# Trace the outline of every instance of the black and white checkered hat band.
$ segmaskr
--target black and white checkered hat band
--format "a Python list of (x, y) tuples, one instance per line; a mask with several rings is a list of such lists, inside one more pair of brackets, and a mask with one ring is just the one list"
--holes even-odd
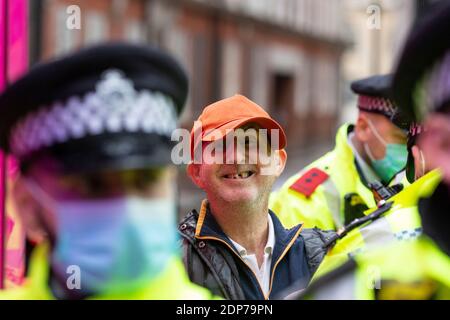
[(175, 105), (171, 98), (159, 92), (152, 92), (148, 90), (135, 90), (132, 81), (126, 78), (121, 71), (113, 69), (104, 72), (101, 79), (97, 84), (94, 92), (87, 93), (84, 97), (72, 97), (63, 104), (57, 102), (52, 105), (41, 108), (37, 111), (29, 114), (23, 119), (19, 121), (13, 129), (10, 138), (11, 153), (19, 157), (25, 156), (35, 151), (60, 143), (89, 136), (108, 133), (129, 132), (155, 133), (165, 136), (170, 137), (177, 124), (177, 115)]
[(389, 99), (381, 97), (368, 96), (364, 95), (358, 95), (358, 108), (365, 111), (372, 112), (376, 112), (381, 113), (390, 118), (391, 118), (397, 113), (397, 109), (393, 102)]
[(415, 122), (412, 122), (409, 129), (409, 136), (412, 137), (416, 136), (420, 134), (425, 131), (424, 127), (420, 124)]
[(450, 101), (450, 52), (448, 52), (441, 61), (434, 66), (430, 74), (427, 86), (427, 105), (431, 108), (435, 110), (441, 108)]

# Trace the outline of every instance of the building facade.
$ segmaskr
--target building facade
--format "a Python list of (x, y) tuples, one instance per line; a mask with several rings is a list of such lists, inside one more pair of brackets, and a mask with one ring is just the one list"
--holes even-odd
[(416, 13), (416, 1), (406, 0), (346, 0), (341, 2), (345, 9), (344, 19), (347, 23), (348, 31), (353, 40), (352, 46), (347, 49), (342, 57), (342, 80), (343, 91), (341, 111), (341, 121), (354, 121), (357, 112), (355, 95), (350, 91), (350, 83), (354, 80), (377, 74), (390, 73), (395, 66), (397, 57), (403, 46), (407, 34), (413, 23)]
[[(289, 141), (289, 148), (296, 148), (306, 143), (327, 138), (334, 131), (339, 110), (340, 59), (349, 38), (344, 32), (341, 9), (338, 2), (333, 0), (202, 0), (99, 0), (95, 1), (69, 0), (44, 0), (42, 10), (42, 39), (41, 58), (46, 59), (83, 46), (103, 41), (124, 39), (137, 42), (155, 44), (168, 50), (182, 62), (189, 74), (191, 82), (188, 105), (182, 119), (185, 126), (189, 126), (204, 106), (216, 100), (238, 93), (246, 95), (268, 110), (286, 129)], [(76, 11), (75, 6), (79, 8), (81, 20), (80, 29), (69, 29), (66, 23)]]
[[(215, 101), (238, 93), (246, 95), (266, 109), (287, 130), (289, 159), (297, 164), (295, 170), (301, 169), (295, 155), (297, 151), (301, 155), (308, 145), (320, 145), (334, 136), (340, 111), (341, 99), (341, 56), (350, 43), (350, 36), (344, 24), (342, 8), (339, 1), (331, 0), (103, 0), (90, 1), (76, 0), (42, 0), (36, 19), (35, 36), (37, 45), (35, 60), (48, 59), (83, 46), (103, 41), (122, 40), (153, 44), (169, 51), (183, 64), (190, 77), (190, 93), (186, 109), (182, 117), (182, 126), (189, 128), (205, 106)], [(180, 174), (180, 194), (182, 210), (194, 207), (202, 196), (187, 179), (184, 174)], [(73, 21), (78, 15), (81, 21)]]

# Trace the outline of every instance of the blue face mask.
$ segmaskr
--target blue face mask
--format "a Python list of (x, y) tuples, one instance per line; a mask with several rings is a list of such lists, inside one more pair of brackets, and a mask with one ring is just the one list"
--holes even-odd
[(386, 148), (385, 155), (384, 159), (375, 159), (372, 154), (367, 144), (364, 145), (366, 152), (370, 159), (373, 168), (377, 174), (384, 183), (389, 183), (395, 175), (405, 168), (407, 160), (408, 154), (407, 148), (406, 144), (397, 144), (387, 143), (381, 136), (373, 125), (369, 120), (369, 125), (372, 131), (377, 138)]
[(160, 200), (131, 197), (126, 197), (118, 199), (110, 200), (68, 201), (60, 202), (57, 210), (58, 222), (58, 236), (53, 254), (53, 266), (63, 272), (71, 265), (79, 266), (81, 274), (81, 290), (93, 293), (132, 290), (144, 286), (160, 274), (177, 251), (177, 238), (175, 206), (173, 200)]
[(29, 188), (36, 199), (49, 210), (53, 212), (57, 219), (57, 236), (52, 253), (52, 267), (59, 275), (68, 279), (72, 275), (68, 270), (79, 269), (81, 293), (88, 294), (94, 294), (124, 292), (143, 288), (163, 271), (173, 256), (178, 254), (178, 239), (176, 227), (176, 207), (174, 199), (151, 199), (136, 197), (125, 197), (103, 200), (90, 200), (56, 201), (37, 185), (30, 181)]

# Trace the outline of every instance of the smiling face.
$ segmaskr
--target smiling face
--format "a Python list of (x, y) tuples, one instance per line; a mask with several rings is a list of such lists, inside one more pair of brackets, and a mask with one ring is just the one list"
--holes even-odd
[(267, 141), (262, 141), (260, 136), (256, 135), (254, 140), (250, 139), (240, 139), (239, 135), (249, 136), (249, 131), (255, 132), (255, 128), (247, 127), (237, 133), (233, 144), (227, 143), (230, 139), (206, 143), (203, 144), (203, 164), (190, 164), (188, 167), (188, 174), (196, 185), (205, 191), (210, 202), (217, 201), (243, 205), (251, 205), (257, 202), (267, 202), (272, 186), (276, 179), (281, 173), (284, 167), (286, 159), (286, 154), (284, 150), (277, 150), (270, 152), (267, 148)]
[(276, 177), (266, 175), (264, 176), (260, 174), (259, 169), (257, 165), (247, 166), (249, 165), (229, 164), (217, 164), (207, 165), (201, 165), (199, 175), (202, 182), (201, 188), (205, 191), (209, 199), (218, 198), (228, 202), (245, 202), (262, 201), (261, 197), (265, 194), (269, 192)]

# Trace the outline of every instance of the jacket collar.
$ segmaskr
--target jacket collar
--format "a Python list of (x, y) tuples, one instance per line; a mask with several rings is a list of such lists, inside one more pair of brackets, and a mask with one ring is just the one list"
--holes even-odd
[[(218, 240), (226, 243), (238, 256), (239, 253), (234, 246), (228, 237), (223, 231), (210, 211), (207, 199), (202, 202), (195, 233), (195, 238), (200, 239), (207, 239)], [(268, 212), (273, 221), (275, 240), (275, 244), (272, 255), (272, 265), (287, 251), (298, 236), (304, 224), (300, 224), (288, 230), (284, 228), (277, 216), (269, 209)]]
[(348, 137), (350, 133), (354, 131), (354, 125), (348, 123), (343, 125), (338, 129), (337, 135), (336, 133), (335, 149), (340, 156), (342, 157), (342, 161), (344, 161), (350, 164), (354, 163), (355, 159), (352, 148), (351, 147), (348, 142)]
[[(275, 246), (275, 235), (274, 228), (271, 216), (269, 214), (268, 217), (268, 237), (267, 242), (264, 249), (264, 253), (270, 255), (271, 257)], [(247, 249), (242, 246), (230, 238), (231, 241), (234, 245), (236, 249), (240, 252), (241, 256), (247, 255)]]
[(348, 123), (341, 126), (338, 131), (336, 137), (336, 142), (335, 149), (336, 153), (339, 157), (339, 165), (345, 165), (345, 170), (353, 175), (358, 176), (362, 184), (369, 190), (368, 184), (362, 170), (359, 165), (355, 157), (352, 147), (349, 143), (349, 136), (354, 130), (354, 125)]

